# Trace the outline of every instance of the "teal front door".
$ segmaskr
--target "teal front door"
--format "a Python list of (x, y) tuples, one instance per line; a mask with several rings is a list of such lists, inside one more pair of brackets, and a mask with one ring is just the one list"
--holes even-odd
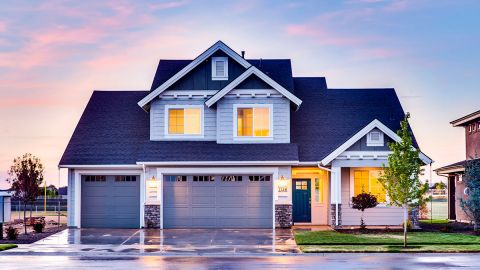
[(293, 179), (293, 192), (292, 196), (293, 200), (293, 222), (311, 222), (311, 188), (310, 179)]

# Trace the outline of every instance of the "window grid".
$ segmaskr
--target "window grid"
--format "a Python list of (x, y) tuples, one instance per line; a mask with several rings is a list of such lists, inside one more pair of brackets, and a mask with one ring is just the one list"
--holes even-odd
[(201, 176), (193, 176), (193, 181), (196, 182), (211, 182), (215, 181), (215, 177), (213, 176), (207, 176), (203, 175)]
[(135, 182), (136, 180), (136, 176), (115, 176), (115, 182)]
[(268, 175), (253, 175), (249, 176), (249, 178), (250, 181), (259, 182), (263, 182), (270, 181), (270, 176)]
[(170, 182), (186, 182), (187, 180), (187, 176), (185, 175), (168, 175), (164, 176), (165, 181)]
[(233, 176), (221, 176), (221, 181), (226, 182), (241, 182), (243, 177), (241, 176), (237, 176), (231, 175)]
[(87, 177), (86, 175), (85, 181), (88, 182), (106, 182), (106, 176), (92, 175), (88, 175)]

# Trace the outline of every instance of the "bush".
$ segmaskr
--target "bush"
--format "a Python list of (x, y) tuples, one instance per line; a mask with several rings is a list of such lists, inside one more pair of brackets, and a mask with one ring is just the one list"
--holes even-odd
[(15, 240), (17, 239), (19, 234), (17, 229), (12, 227), (13, 226), (9, 226), (6, 231), (7, 235), (7, 238), (10, 240)]
[[(407, 220), (407, 224), (406, 228), (407, 226), (407, 231), (412, 231), (413, 227), (410, 219)], [(403, 228), (404, 224), (404, 223), (402, 223), (401, 225)]]
[(444, 226), (439, 229), (442, 232), (449, 233), (453, 231), (453, 226), (450, 224), (448, 224)]
[(45, 226), (44, 222), (42, 221), (36, 221), (33, 226), (34, 231), (37, 233), (42, 233)]
[(354, 197), (352, 197), (352, 208), (356, 209), (362, 212), (360, 223), (360, 228), (363, 230), (367, 229), (366, 228), (366, 224), (365, 224), (363, 215), (365, 209), (377, 207), (378, 203), (376, 196), (369, 193), (367, 193), (363, 192)]

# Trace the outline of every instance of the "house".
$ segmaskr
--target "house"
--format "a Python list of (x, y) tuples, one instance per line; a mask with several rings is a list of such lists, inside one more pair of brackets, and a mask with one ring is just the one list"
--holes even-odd
[(447, 177), (448, 181), (448, 217), (450, 220), (465, 221), (470, 221), (470, 220), (460, 206), (460, 200), (466, 196), (465, 183), (461, 180), (465, 170), (465, 165), (467, 161), (476, 158), (480, 155), (480, 111), (477, 111), (450, 122), (453, 127), (461, 127), (465, 129), (466, 155), (465, 160), (459, 161), (449, 165), (434, 170), (438, 175)]
[[(329, 89), (324, 77), (293, 77), (290, 59), (248, 59), (238, 54), (220, 40), (193, 60), (160, 60), (150, 91), (94, 91), (62, 157), (59, 166), (68, 169), (68, 223), (70, 227), (167, 228), (260, 228), (289, 227), (293, 224), (312, 224), (338, 226), (359, 224), (360, 212), (350, 207), (351, 196), (364, 191), (374, 193), (382, 203), (377, 208), (366, 210), (366, 223), (372, 225), (398, 225), (402, 223), (403, 214), (402, 209), (387, 206), (388, 197), (376, 178), (390, 152), (387, 143), (401, 140), (394, 131), (399, 129), (404, 113), (394, 89)], [(423, 154), (419, 157), (427, 164), (432, 161)]]
[(9, 190), (0, 190), (0, 223), (10, 222), (11, 218), (11, 202), (12, 192)]

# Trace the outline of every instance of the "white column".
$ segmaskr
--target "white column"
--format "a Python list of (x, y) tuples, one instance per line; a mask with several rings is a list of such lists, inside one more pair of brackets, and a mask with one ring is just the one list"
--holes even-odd
[(341, 167), (333, 167), (332, 166), (330, 175), (331, 183), (330, 192), (331, 190), (331, 204), (341, 203)]

